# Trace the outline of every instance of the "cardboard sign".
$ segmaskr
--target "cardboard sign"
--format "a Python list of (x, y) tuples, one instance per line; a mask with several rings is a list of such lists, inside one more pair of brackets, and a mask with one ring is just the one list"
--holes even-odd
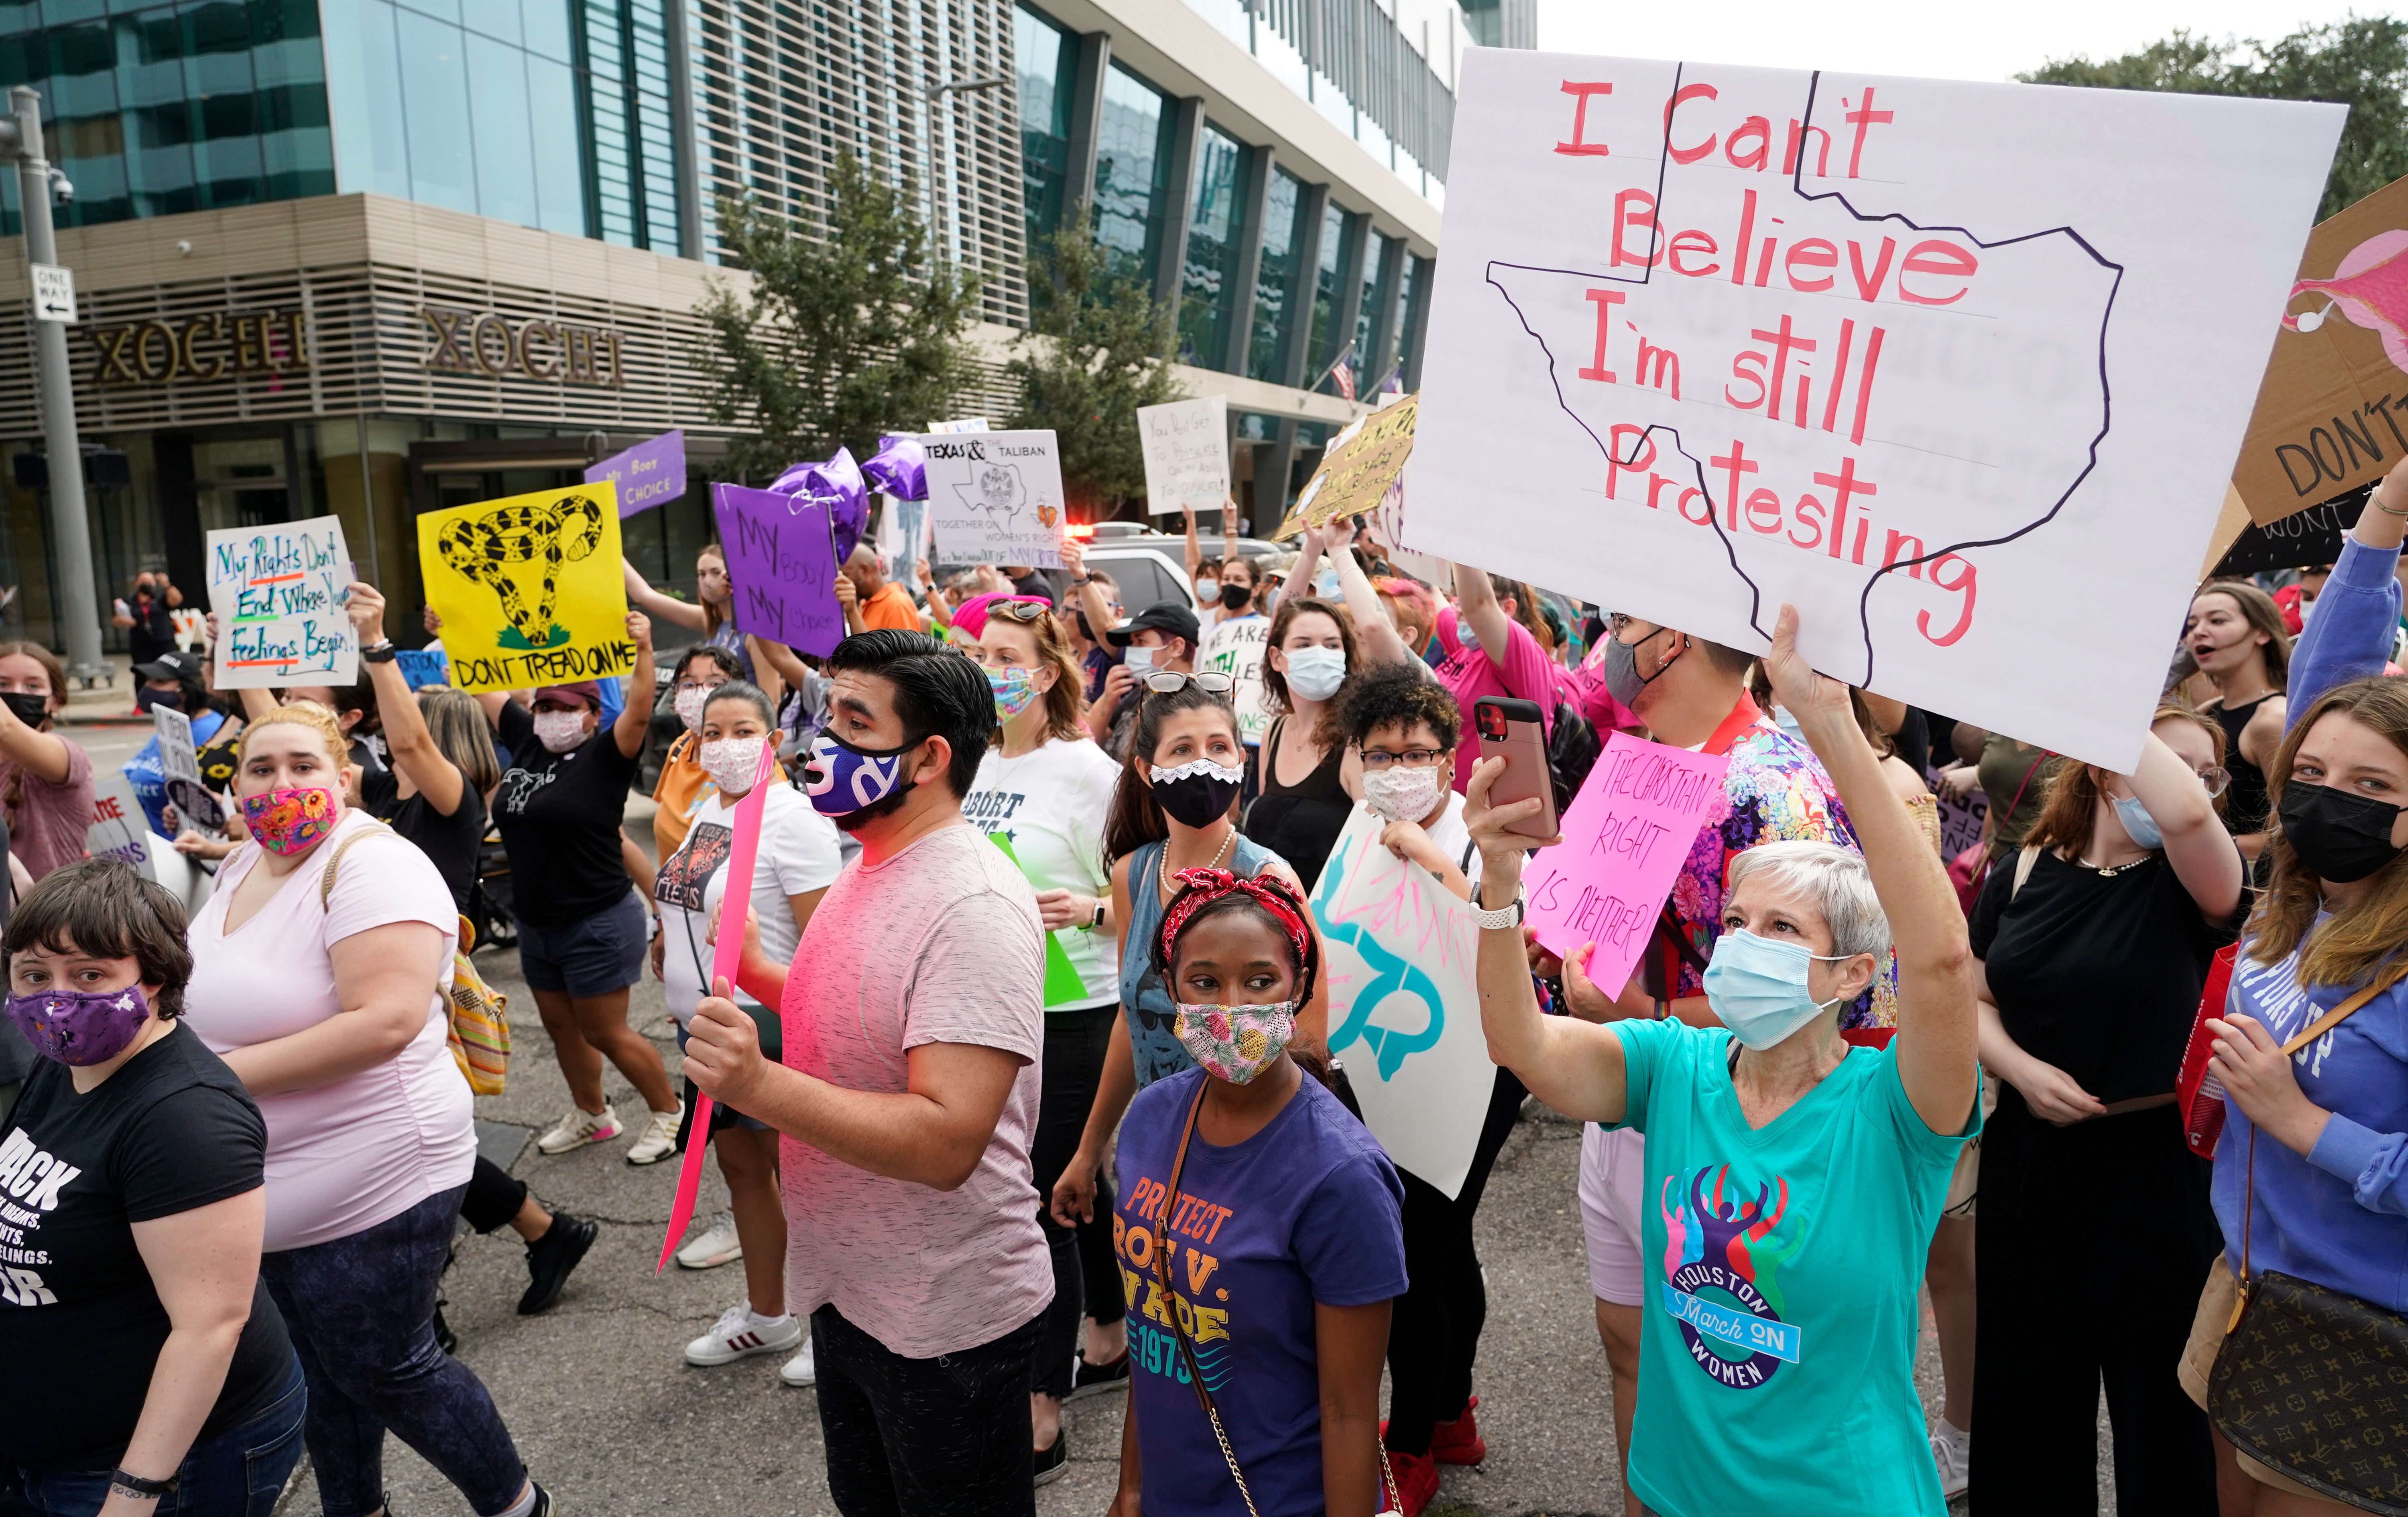
[(87, 831), (86, 849), (93, 857), (113, 857), (135, 867), (147, 879), (155, 878), (149, 857), (149, 828), (146, 816), (131, 784), (122, 772), (94, 770), (93, 777), (93, 809)]
[[(1803, 653), (1824, 673), (2127, 773), (2140, 749), (2344, 118), (2333, 106), (1474, 50), (1465, 55), (1413, 465), (1410, 548), (1532, 581), (1747, 651), (1763, 651), (1783, 603), (1799, 608)], [(2033, 668), (2079, 668), (2078, 681), (2030, 679)]]
[(1419, 408), (1417, 394), (1404, 397), (1351, 423), (1332, 439), (1320, 465), (1274, 537), (1284, 537), (1309, 524), (1317, 526), (1376, 509), (1400, 477), (1412, 450)]
[(721, 483), (712, 487), (713, 508), (733, 588), (733, 619), (739, 631), (824, 658), (845, 636), (843, 614), (833, 589), (837, 566), (829, 509), (801, 497)]
[(1657, 744), (1615, 731), (1561, 821), (1562, 843), (1537, 852), (1526, 867), (1526, 921), (1548, 952), (1566, 958), (1588, 941), (1598, 945), (1584, 970), (1609, 997), (1621, 994), (1647, 942), (1701, 824), (1727, 814), (1729, 803), (1722, 783), (1728, 758)]
[(1453, 1197), (1463, 1186), (1485, 1116), (1496, 1079), (1481, 1026), (1476, 972), (1478, 932), (1470, 903), (1458, 899), (1420, 866), (1398, 858), (1378, 841), (1383, 823), (1358, 803), (1327, 858), (1310, 904), (1325, 949), (1331, 1053), (1344, 1060), (1367, 1125), (1395, 1163)]
[(425, 687), (448, 685), (450, 681), (449, 662), (445, 651), (440, 647), (424, 650), (395, 650), (395, 662), (409, 690), (415, 692)]
[(607, 482), (525, 494), (425, 513), (418, 518), (418, 541), (426, 598), (442, 619), (442, 637), (455, 687), (474, 694), (613, 677), (633, 668), (637, 651), (625, 636), (626, 607), (615, 487)]
[(1148, 513), (1156, 515), (1220, 509), (1231, 494), (1226, 397), (1215, 395), (1136, 409), (1146, 479)]
[(948, 562), (1050, 568), (1061, 566), (1059, 546), (1066, 519), (1054, 433), (1051, 430), (923, 436), (929, 510), (937, 548)]
[(191, 721), (182, 711), (162, 706), (153, 708), (152, 712), (159, 761), (163, 777), (168, 779), (184, 778), (198, 783), (201, 778)]
[(352, 566), (338, 517), (328, 516), (272, 526), (209, 531), (206, 545), (207, 596), (222, 630), (215, 656), (215, 687), (222, 690), (303, 684), (349, 685), (356, 679), (357, 642), (353, 628), (337, 599), (352, 579)]
[(2374, 485), (2370, 483), (2349, 491), (2329, 501), (2262, 524), (2252, 522), (2243, 528), (2211, 570), (2216, 575), (2250, 575), (2269, 570), (2329, 565), (2339, 557), (2345, 536), (2362, 514)]
[(1936, 772), (1926, 777), (1936, 798), (1941, 834), (1941, 852), (1943, 859), (1952, 861), (1964, 852), (1981, 841), (1989, 809), (1988, 797), (1977, 785), (1961, 798), (1953, 796), (1938, 783)]
[(674, 429), (589, 466), (582, 476), (588, 484), (609, 482), (617, 491), (619, 515), (624, 519), (683, 495), (687, 480), (682, 429)]

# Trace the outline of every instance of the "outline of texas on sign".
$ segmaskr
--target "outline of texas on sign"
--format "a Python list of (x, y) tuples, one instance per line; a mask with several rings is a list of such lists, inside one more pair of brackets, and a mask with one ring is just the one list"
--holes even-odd
[[(1847, 97), (1814, 75), (1737, 69), (1686, 81), (1677, 69), (1652, 142), (1619, 141), (1611, 150), (1635, 170), (1655, 151), (1653, 193), (1638, 178), (1614, 193), (1610, 243), (1572, 268), (1488, 263), (1500, 313), (1543, 350), (1560, 408), (1598, 448), (1609, 510), (1673, 512), (1719, 539), (1694, 566), (1724, 562), (1752, 594), (1751, 624), (1769, 638), (1775, 611), (1808, 580), (1845, 594), (1856, 608), (1862, 665), (1826, 672), (1871, 685), (1877, 632), (1952, 645), (1972, 623), (1980, 549), (2014, 539), (2051, 521), (2094, 466), (2113, 415), (2104, 344), (2123, 271), (2072, 227), (1954, 227), (1913, 220), (1913, 189), (1874, 179), (1884, 132), (1898, 130), (1869, 86)], [(1566, 81), (1564, 152), (1606, 154), (1596, 134), (1606, 88)]]

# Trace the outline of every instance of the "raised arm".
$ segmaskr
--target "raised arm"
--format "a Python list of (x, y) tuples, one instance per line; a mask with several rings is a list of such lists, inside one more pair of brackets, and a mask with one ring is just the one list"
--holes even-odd
[(1404, 663), (1412, 657), (1352, 549), (1352, 537), (1361, 520), (1356, 517), (1333, 528), (1326, 551), (1333, 563), (1360, 648), (1367, 664)]
[[(19, 764), (26, 770), (53, 785), (65, 781), (71, 769), (71, 757), (66, 739), (53, 733), (41, 731), (21, 721), (5, 704), (0, 704), (0, 754)], [(67, 692), (54, 692), (55, 697), (64, 705)]]
[(637, 649), (636, 664), (628, 678), (627, 697), (612, 726), (612, 736), (623, 757), (635, 758), (642, 750), (655, 696), (655, 664), (650, 621), (642, 612), (631, 610), (625, 619), (625, 633)]
[(2153, 733), (2146, 737), (2142, 759), (2128, 782), (2163, 835), (2163, 850), (2177, 877), (2208, 920), (2221, 923), (2231, 918), (2240, 902), (2243, 880), (2242, 861), (2234, 840), (2214, 810), (2213, 801), (2187, 763)]
[(1191, 586), (1199, 569), (1202, 560), (1195, 510), (1192, 506), (1182, 506), (1184, 534), (1184, 564)]
[(1511, 619), (1505, 614), (1485, 572), (1461, 564), (1453, 565), (1453, 576), (1459, 621), (1469, 621), (1484, 652), (1501, 671), (1510, 638)]
[(697, 631), (708, 631), (708, 618), (701, 605), (688, 603), (657, 591), (623, 556), (623, 568), (626, 597), (633, 607), (670, 623)]
[(1086, 613), (1089, 624), (1099, 639), (1104, 630), (1113, 623), (1109, 604), (1100, 590), (1088, 576), (1083, 564), (1084, 546), (1075, 539), (1065, 538), (1060, 550), (1064, 568), (1070, 574), (1079, 592), (1079, 608)]
[(1832, 780), (1851, 823), (1891, 930), (1899, 972), (1897, 1057), (1905, 1092), (1928, 1129), (1947, 1137), (1962, 1133), (1971, 1113), (1978, 1079), (1975, 997), (1966, 923), (1944, 868), (1885, 777), (1852, 712), (1846, 685), (1816, 674), (1796, 650), (1797, 610), (1784, 604), (1764, 665), (1780, 702), (1798, 721), (1802, 734)]
[[(441, 815), (455, 815), (466, 790), (465, 778), (435, 742), (396, 660), (363, 663), (377, 696), (379, 715), (394, 765)], [(349, 585), (350, 596), (346, 608), (363, 649), (381, 640), (386, 601), (373, 586), (359, 581)]]
[(2408, 459), (2401, 460), (2376, 487), (2346, 540), (2310, 622), (2292, 650), (2287, 683), (2287, 713), (2301, 714), (2328, 691), (2352, 680), (2380, 675), (2390, 656), (2401, 610), (2401, 589), (2395, 574), (2404, 530), (2408, 530)]

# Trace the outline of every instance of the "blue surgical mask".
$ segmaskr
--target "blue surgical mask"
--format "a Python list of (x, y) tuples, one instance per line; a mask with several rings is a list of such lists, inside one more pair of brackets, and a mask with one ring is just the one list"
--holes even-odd
[(2111, 796), (2120, 821), (2133, 842), (2142, 849), (2153, 851), (2163, 847), (2162, 830), (2137, 796)]
[(1812, 961), (1842, 962), (1847, 955), (1813, 955), (1803, 945), (1766, 939), (1741, 928), (1720, 935), (1702, 981), (1712, 1009), (1742, 1046), (1758, 1052), (1774, 1047), (1838, 1001), (1816, 1003), (1807, 986)]
[(1342, 650), (1325, 648), (1305, 648), (1286, 651), (1284, 678), (1291, 692), (1305, 700), (1326, 701), (1335, 694), (1345, 680), (1347, 668)]
[(1124, 665), (1133, 678), (1141, 678), (1154, 670), (1156, 651), (1155, 648), (1132, 645), (1126, 649), (1124, 658)]
[(862, 751), (824, 731), (811, 745), (805, 767), (805, 788), (816, 811), (831, 817), (843, 817), (875, 805), (896, 791), (901, 782), (904, 755), (918, 745), (910, 742), (884, 751)]

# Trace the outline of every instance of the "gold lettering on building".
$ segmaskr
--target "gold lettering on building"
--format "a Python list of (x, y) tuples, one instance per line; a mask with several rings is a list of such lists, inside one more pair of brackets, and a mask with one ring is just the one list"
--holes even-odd
[(95, 381), (104, 386), (165, 386), (187, 380), (211, 381), (231, 374), (277, 374), (308, 370), (311, 366), (305, 319), (301, 311), (272, 309), (264, 311), (217, 312), (173, 320), (160, 319), (85, 329), (96, 351)]
[(419, 308), (429, 343), (423, 364), (428, 370), (498, 379), (515, 375), (540, 380), (614, 388), (623, 386), (621, 335), (614, 329), (573, 324), (538, 318), (515, 324), (500, 314), (428, 305)]

